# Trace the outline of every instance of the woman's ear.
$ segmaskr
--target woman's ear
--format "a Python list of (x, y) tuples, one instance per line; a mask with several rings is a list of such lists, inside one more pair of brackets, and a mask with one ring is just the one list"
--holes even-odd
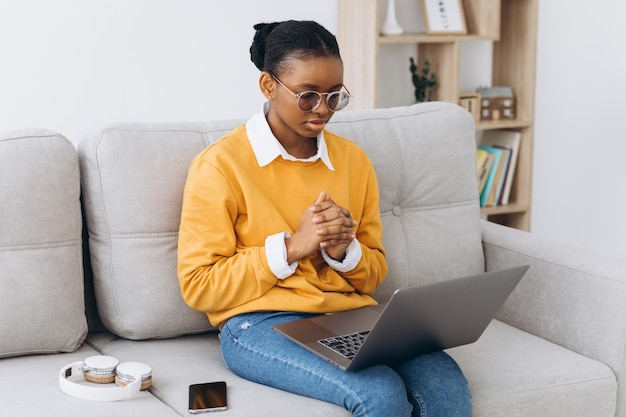
[(262, 94), (269, 100), (273, 99), (275, 88), (276, 90), (276, 82), (272, 76), (267, 72), (263, 71), (261, 74), (259, 79), (259, 83)]

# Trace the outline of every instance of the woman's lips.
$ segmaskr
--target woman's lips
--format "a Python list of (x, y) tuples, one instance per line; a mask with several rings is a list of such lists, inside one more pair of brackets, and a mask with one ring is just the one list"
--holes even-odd
[(315, 120), (310, 120), (306, 122), (306, 125), (313, 130), (318, 131), (322, 131), (327, 123), (327, 120), (323, 119), (313, 119)]

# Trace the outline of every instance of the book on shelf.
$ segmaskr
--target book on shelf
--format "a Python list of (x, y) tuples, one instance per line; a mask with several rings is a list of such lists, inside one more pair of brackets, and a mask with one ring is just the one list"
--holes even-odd
[(496, 202), (496, 205), (506, 205), (508, 204), (518, 157), (521, 138), (521, 132), (510, 130), (487, 130), (482, 132), (480, 140), (480, 145), (508, 150), (510, 155), (506, 170), (503, 179), (502, 188), (499, 194), (499, 198)]
[(480, 203), (481, 207), (493, 207), (497, 206), (503, 185), (506, 168), (510, 159), (510, 153), (505, 149), (481, 144), (478, 148), (484, 150), (495, 157), (494, 162), (490, 170), (485, 186), (480, 195)]
[(478, 183), (478, 190), (479, 194), (482, 192), (486, 185), (488, 176), (492, 166), (495, 159), (495, 156), (483, 149), (477, 148), (476, 158), (476, 162)]

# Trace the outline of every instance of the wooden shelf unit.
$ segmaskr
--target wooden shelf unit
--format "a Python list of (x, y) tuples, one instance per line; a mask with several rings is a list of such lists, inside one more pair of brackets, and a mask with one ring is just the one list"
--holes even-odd
[(490, 220), (524, 230), (530, 230), (531, 193), (536, 52), (537, 12), (538, 0), (462, 0), (468, 31), (468, 35), (428, 35), (424, 33), (405, 33), (393, 36), (380, 35), (380, 24), (386, 9), (387, 0), (338, 0), (338, 38), (345, 69), (344, 79), (354, 96), (350, 107), (354, 109), (379, 107), (379, 82), (392, 83), (397, 80), (380, 80), (379, 65), (381, 46), (398, 44), (415, 45), (418, 62), (428, 59), (431, 64), (431, 70), (437, 74), (438, 87), (434, 90), (434, 100), (458, 103), (460, 90), (461, 54), (461, 43), (471, 41), (493, 41), (492, 74), (492, 85), (512, 86), (516, 96), (516, 120), (485, 121), (477, 122), (477, 130), (500, 129), (510, 129), (520, 131), (522, 135), (519, 157), (509, 204), (505, 206), (481, 209), (481, 213)]

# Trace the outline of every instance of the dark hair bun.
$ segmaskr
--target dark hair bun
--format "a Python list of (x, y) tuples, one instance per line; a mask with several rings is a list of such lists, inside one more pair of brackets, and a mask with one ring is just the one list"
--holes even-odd
[(264, 71), (265, 67), (265, 52), (267, 41), (267, 36), (282, 22), (275, 22), (271, 23), (259, 23), (254, 26), (256, 32), (254, 36), (250, 51), (251, 60), (259, 70)]
[(251, 60), (259, 70), (267, 72), (275, 76), (279, 76), (289, 61), (293, 59), (308, 59), (314, 57), (334, 56), (340, 59), (339, 50), (335, 36), (317, 22), (311, 21), (299, 21), (289, 20), (284, 22), (264, 23), (255, 24), (254, 28), (256, 32), (250, 50)]

